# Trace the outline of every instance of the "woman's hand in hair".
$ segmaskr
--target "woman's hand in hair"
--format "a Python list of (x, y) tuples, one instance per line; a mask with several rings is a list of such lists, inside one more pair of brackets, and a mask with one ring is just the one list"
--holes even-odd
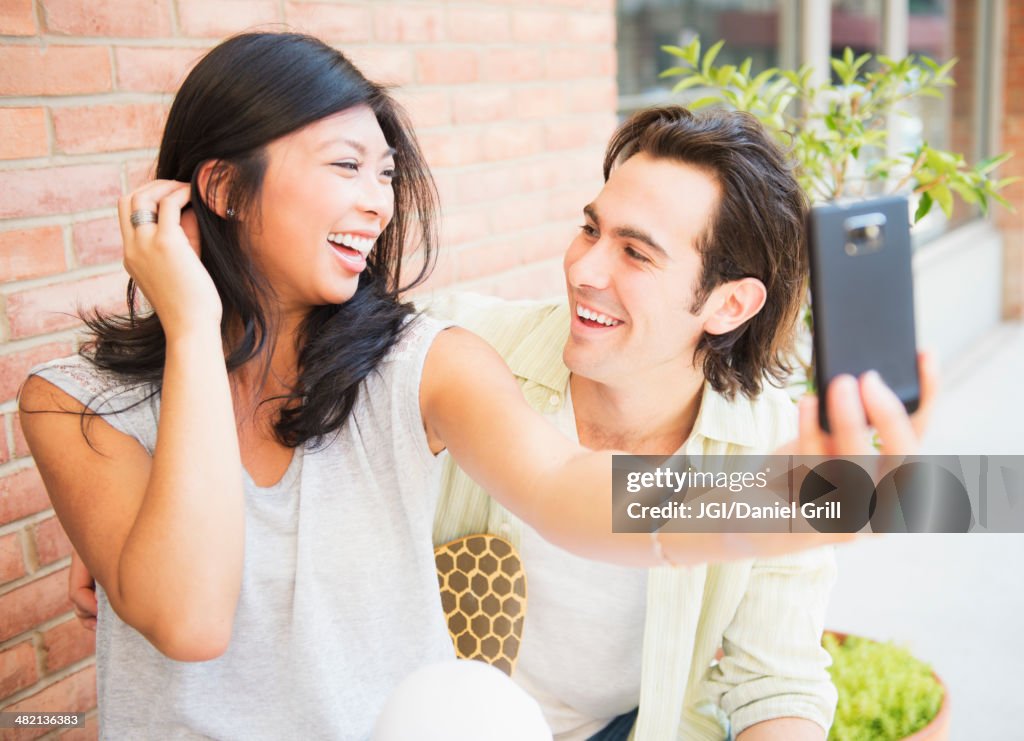
[[(124, 246), (124, 265), (130, 276), (134, 279), (159, 318), (169, 340), (198, 330), (218, 331), (223, 307), (211, 277), (198, 258), (198, 234), (192, 214), (183, 217), (182, 210), (190, 201), (190, 186), (186, 183), (157, 179), (118, 201), (119, 218)], [(138, 210), (158, 213), (158, 223), (131, 224), (130, 215)]]

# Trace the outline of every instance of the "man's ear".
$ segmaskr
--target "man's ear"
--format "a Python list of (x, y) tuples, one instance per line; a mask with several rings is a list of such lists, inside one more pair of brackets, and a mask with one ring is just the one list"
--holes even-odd
[(207, 207), (223, 219), (237, 218), (233, 212), (229, 213), (230, 208), (229, 203), (231, 173), (230, 166), (222, 160), (210, 160), (203, 163), (200, 167), (197, 180), (197, 184), (200, 195)]
[(725, 334), (740, 326), (753, 317), (763, 308), (767, 293), (764, 285), (758, 278), (749, 277), (724, 284), (715, 289), (709, 302), (713, 301), (719, 306), (706, 320), (703, 326), (704, 331), (716, 335)]

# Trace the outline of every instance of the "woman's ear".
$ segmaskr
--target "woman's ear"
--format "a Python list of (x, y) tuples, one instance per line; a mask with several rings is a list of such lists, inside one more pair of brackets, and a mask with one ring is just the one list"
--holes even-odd
[(763, 308), (767, 295), (765, 285), (758, 278), (748, 277), (738, 280), (729, 282), (715, 289), (720, 305), (707, 319), (703, 326), (704, 331), (717, 335), (724, 334), (740, 326), (758, 313)]
[(230, 166), (222, 160), (208, 160), (201, 165), (198, 173), (197, 184), (200, 196), (207, 207), (223, 219), (232, 219), (237, 217), (234, 209), (229, 205), (230, 185)]

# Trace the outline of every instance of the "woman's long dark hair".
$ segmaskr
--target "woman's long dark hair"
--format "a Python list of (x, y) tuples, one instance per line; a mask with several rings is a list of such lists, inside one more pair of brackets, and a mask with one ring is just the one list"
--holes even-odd
[[(313, 37), (290, 33), (251, 33), (230, 38), (209, 52), (186, 78), (171, 107), (160, 148), (156, 178), (191, 182), (191, 200), (201, 234), (201, 258), (219, 293), (223, 307), (222, 332), (229, 372), (256, 358), (266, 362), (273, 347), (274, 321), (266, 313), (272, 291), (247, 254), (239, 221), (223, 218), (209, 205), (217, 201), (211, 191), (202, 199), (198, 185), (200, 168), (210, 160), (218, 163), (209, 180), (211, 188), (224, 187), (228, 207), (250, 219), (256, 211), (266, 165), (266, 144), (328, 116), (361, 104), (372, 109), (388, 143), (395, 148), (394, 216), (372, 249), (353, 298), (343, 304), (314, 307), (303, 322), (297, 336), (298, 380), (287, 396), (274, 428), (278, 441), (293, 448), (311, 440), (317, 445), (344, 423), (353, 408), (361, 381), (369, 375), (400, 336), (412, 307), (399, 301), (399, 294), (424, 280), (432, 267), (437, 243), (435, 220), (438, 204), (436, 188), (406, 116), (383, 88), (367, 80), (341, 53)], [(111, 371), (130, 384), (161, 384), (167, 342), (159, 318), (153, 313), (140, 315), (135, 308), (135, 284), (128, 282), (128, 315), (92, 314), (83, 318), (94, 335), (82, 353), (101, 369)], [(422, 267), (407, 285), (401, 285), (399, 274), (405, 250), (419, 246)]]

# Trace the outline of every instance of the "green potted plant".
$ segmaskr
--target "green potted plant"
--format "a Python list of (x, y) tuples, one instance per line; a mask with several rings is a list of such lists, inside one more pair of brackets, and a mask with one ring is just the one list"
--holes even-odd
[(834, 659), (829, 671), (838, 691), (839, 699), (833, 724), (828, 737), (829, 741), (896, 741), (901, 738), (916, 741), (935, 741), (948, 738), (950, 712), (945, 687), (939, 678), (926, 663), (916, 658), (906, 649), (891, 643), (877, 642), (863, 637), (827, 632), (823, 638), (823, 645)]
[[(661, 72), (661, 77), (677, 78), (673, 92), (698, 91), (698, 97), (685, 103), (692, 109), (719, 104), (755, 115), (793, 155), (798, 164), (797, 177), (812, 203), (882, 193), (908, 195), (914, 208), (913, 223), (923, 220), (937, 204), (948, 219), (952, 214), (956, 197), (986, 213), (992, 201), (1013, 209), (999, 191), (1019, 178), (996, 179), (993, 172), (1013, 154), (1003, 153), (970, 167), (962, 154), (936, 148), (924, 142), (905, 151), (887, 152), (889, 123), (905, 103), (918, 97), (943, 97), (943, 90), (955, 84), (950, 75), (956, 59), (940, 64), (922, 55), (895, 60), (883, 55), (855, 55), (848, 47), (841, 58), (830, 60), (838, 82), (814, 83), (809, 65), (796, 70), (767, 69), (753, 76), (749, 57), (739, 65), (714, 63), (724, 43), (720, 41), (703, 52), (699, 37), (684, 47), (663, 45), (662, 49), (678, 59), (678, 65)], [(813, 389), (813, 375), (809, 341), (803, 342), (804, 350), (797, 359), (803, 368), (793, 385)], [(809, 330), (811, 321), (810, 307), (805, 307), (804, 322)]]
[(925, 217), (936, 203), (948, 217), (952, 214), (954, 194), (986, 213), (992, 199), (1011, 209), (1011, 205), (998, 192), (1017, 178), (995, 179), (991, 173), (1012, 155), (1007, 152), (970, 167), (961, 154), (935, 148), (925, 142), (910, 150), (886, 156), (887, 121), (900, 112), (900, 105), (919, 96), (943, 97), (942, 89), (955, 84), (950, 75), (955, 59), (941, 65), (925, 56), (911, 56), (897, 61), (883, 55), (863, 54), (855, 57), (851, 49), (830, 63), (840, 82), (813, 84), (809, 65), (794, 71), (771, 68), (751, 76), (751, 58), (738, 66), (713, 64), (724, 42), (720, 41), (701, 54), (701, 43), (698, 37), (685, 47), (666, 46), (662, 49), (680, 60), (680, 64), (662, 72), (661, 77), (679, 77), (673, 92), (699, 87), (704, 95), (687, 103), (691, 110), (718, 103), (756, 115), (793, 153), (800, 166), (799, 179), (807, 195), (816, 202), (880, 191), (909, 194), (918, 199), (914, 222)]

